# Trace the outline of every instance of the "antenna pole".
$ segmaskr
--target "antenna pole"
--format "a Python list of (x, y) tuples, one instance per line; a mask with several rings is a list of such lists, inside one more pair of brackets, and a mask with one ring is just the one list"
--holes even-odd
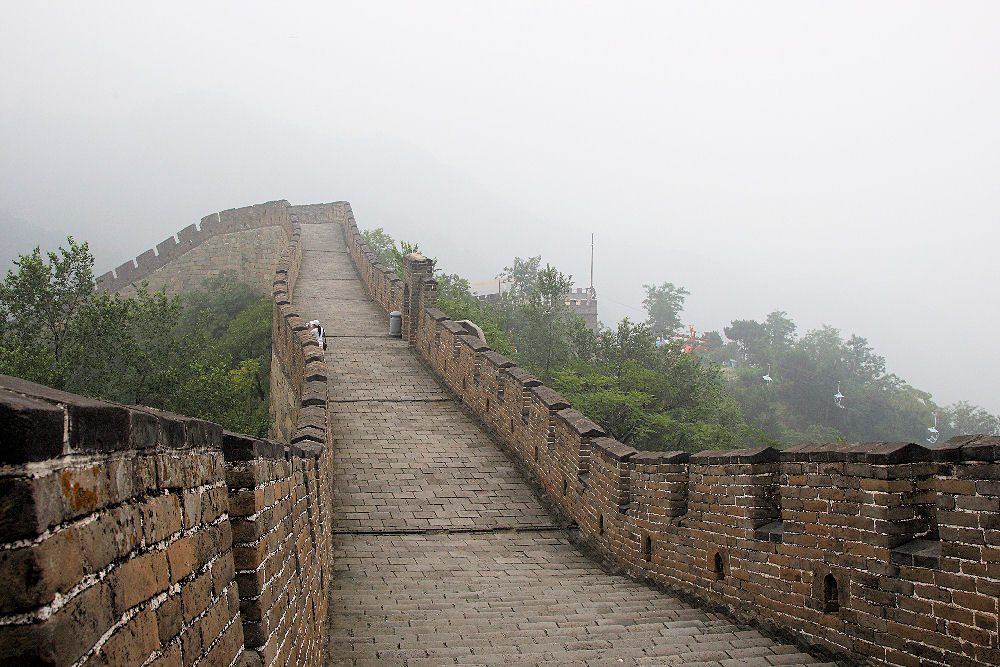
[(594, 235), (592, 232), (591, 239), (591, 252), (590, 275), (590, 289), (592, 293), (594, 288), (593, 279), (594, 255)]

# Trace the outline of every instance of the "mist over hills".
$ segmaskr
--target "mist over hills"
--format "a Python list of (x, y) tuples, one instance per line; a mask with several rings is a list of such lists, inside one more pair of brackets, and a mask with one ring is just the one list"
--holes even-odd
[(20, 255), (30, 253), (35, 246), (39, 246), (43, 252), (47, 250), (55, 250), (60, 244), (65, 245), (66, 238), (53, 231), (39, 227), (11, 214), (7, 211), (0, 210), (0, 277), (5, 276), (8, 270), (15, 268), (13, 263)]
[[(134, 257), (209, 212), (282, 198), (297, 203), (349, 199), (363, 228), (383, 227), (397, 238), (419, 243), (445, 270), (476, 278), (494, 277), (513, 257), (539, 255), (581, 283), (588, 275), (590, 232), (597, 236), (595, 280), (603, 322), (611, 325), (623, 317), (642, 320), (642, 284), (670, 281), (690, 289), (683, 319), (701, 331), (720, 330), (735, 318), (759, 319), (775, 309), (785, 310), (804, 331), (828, 324), (865, 337), (887, 358), (888, 367), (944, 403), (965, 399), (1000, 413), (1000, 397), (987, 379), (1000, 373), (1000, 359), (984, 346), (996, 325), (994, 315), (980, 305), (999, 297), (1000, 282), (980, 278), (991, 251), (990, 230), (975, 243), (962, 243), (963, 261), (956, 262), (956, 247), (934, 242), (925, 229), (890, 237), (823, 212), (794, 225), (789, 210), (778, 213), (784, 224), (760, 226), (754, 219), (769, 213), (726, 183), (694, 182), (695, 174), (665, 185), (668, 172), (633, 184), (602, 170), (605, 180), (566, 184), (565, 175), (520, 171), (516, 180), (498, 180), (496, 165), (484, 162), (465, 169), (422, 143), (365, 128), (342, 128), (340, 110), (332, 107), (327, 125), (305, 123), (223, 93), (201, 91), (164, 94), (151, 103), (118, 109), (112, 115), (35, 113), (13, 106), (0, 109), (1, 126), (20, 130), (4, 138), (6, 151), (0, 162), (0, 198), (12, 215), (39, 230), (24, 237), (25, 224), (11, 224), (7, 254), (28, 251), (37, 244), (54, 248), (68, 234), (90, 242), (98, 274)], [(788, 202), (805, 202), (805, 194), (788, 191)], [(704, 199), (700, 209), (691, 203), (691, 197)], [(643, 187), (651, 200), (638, 201)], [(857, 215), (878, 215), (856, 207)]]

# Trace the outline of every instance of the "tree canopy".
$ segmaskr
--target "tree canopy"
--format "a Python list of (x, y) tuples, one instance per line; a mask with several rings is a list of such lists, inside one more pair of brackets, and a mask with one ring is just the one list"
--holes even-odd
[(642, 285), (647, 294), (643, 300), (643, 305), (648, 314), (647, 323), (653, 332), (658, 335), (669, 336), (678, 334), (682, 328), (680, 314), (683, 310), (685, 298), (690, 294), (686, 289), (669, 282), (665, 282), (659, 285)]
[[(885, 357), (877, 353), (866, 338), (853, 333), (845, 338), (839, 329), (827, 325), (808, 331), (799, 339), (795, 334), (797, 327), (784, 311), (773, 311), (761, 322), (750, 320), (735, 320), (723, 330), (729, 342), (714, 346), (708, 357), (718, 363), (736, 359), (736, 368), (725, 369), (730, 391), (752, 423), (777, 440), (791, 445), (806, 442), (845, 440), (854, 441), (907, 440), (930, 445), (935, 418), (941, 440), (959, 433), (1000, 434), (1000, 420), (983, 409), (961, 402), (951, 406), (938, 406), (928, 392), (913, 387), (897, 375), (888, 371)], [(771, 379), (768, 383), (761, 378), (766, 371)], [(838, 391), (844, 397), (838, 401), (833, 398)]]
[[(682, 330), (681, 316), (688, 290), (670, 282), (644, 285), (647, 320), (639, 324), (626, 318), (611, 328), (602, 326), (596, 334), (568, 312), (563, 297), (572, 279), (537, 257), (515, 257), (502, 275), (508, 287), (498, 302), (488, 304), (471, 295), (468, 282), (455, 274), (439, 274), (438, 306), (452, 318), (473, 320), (483, 328), (489, 344), (561, 392), (570, 403), (623, 442), (648, 449), (698, 449), (765, 444), (779, 446), (828, 441), (909, 440), (927, 444), (936, 418), (941, 440), (958, 433), (1000, 434), (1000, 418), (964, 401), (947, 407), (935, 404), (930, 394), (912, 386), (887, 369), (885, 358), (877, 353), (866, 338), (826, 325), (799, 335), (797, 325), (784, 310), (774, 310), (761, 320), (737, 319), (724, 328), (725, 337), (715, 330), (702, 335), (703, 348), (685, 350), (677, 340)], [(363, 233), (390, 256), (397, 244), (381, 229)], [(666, 338), (668, 344), (656, 347), (656, 337)], [(838, 388), (844, 399), (834, 401)]]
[(43, 255), (39, 248), (19, 258), (0, 286), (0, 372), (72, 392), (125, 404), (142, 404), (214, 421), (230, 429), (257, 436), (265, 436), (271, 423), (268, 414), (272, 306), (270, 299), (257, 297), (230, 272), (209, 280), (201, 290), (171, 299), (161, 292), (153, 293), (141, 285), (130, 298), (94, 291), (93, 258), (87, 245), (67, 238), (67, 247)]
[(420, 252), (417, 244), (404, 241), (400, 241), (398, 246), (393, 238), (384, 232), (382, 228), (375, 229), (362, 231), (362, 237), (376, 255), (380, 263), (388, 267), (398, 276), (402, 276), (402, 258), (407, 254)]

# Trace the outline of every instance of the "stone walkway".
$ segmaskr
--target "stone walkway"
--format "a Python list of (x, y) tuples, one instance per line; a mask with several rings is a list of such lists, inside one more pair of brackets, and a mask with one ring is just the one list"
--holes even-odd
[(329, 658), (333, 665), (478, 665), (501, 664), (647, 665), (651, 664), (752, 665), (820, 664), (816, 659), (740, 625), (619, 576), (608, 575), (571, 545), (508, 459), (423, 368), (402, 341), (385, 336), (387, 317), (365, 296), (345, 248), (339, 224), (303, 224), (303, 262), (294, 297), (302, 317), (321, 319), (329, 334), (328, 353), (335, 445), (335, 577), (332, 588)]

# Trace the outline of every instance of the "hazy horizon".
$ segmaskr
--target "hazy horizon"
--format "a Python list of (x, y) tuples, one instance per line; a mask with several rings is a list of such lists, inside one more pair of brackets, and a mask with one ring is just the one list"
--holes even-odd
[(61, 7), (11, 6), (0, 32), (10, 52), (2, 71), (0, 224), (7, 240), (20, 219), (44, 232), (90, 240), (100, 274), (212, 212), (278, 198), (294, 204), (350, 200), (359, 224), (417, 243), (445, 269), (476, 280), (493, 277), (515, 256), (538, 256), (587, 284), (591, 233), (596, 235), (595, 279), (603, 322), (642, 318), (642, 284), (669, 281), (691, 290), (683, 318), (703, 332), (784, 309), (804, 333), (825, 323), (867, 338), (895, 372), (942, 404), (964, 399), (1000, 414), (1000, 393), (992, 385), (1000, 359), (987, 343), (999, 324), (1000, 274), (995, 256), (1000, 206), (1000, 45), (993, 34), (1000, 12), (996, 3), (709, 3), (601, 5), (517, 3), (495, 6), (449, 3), (279, 8), (264, 4), (146, 7), (127, 3)]

